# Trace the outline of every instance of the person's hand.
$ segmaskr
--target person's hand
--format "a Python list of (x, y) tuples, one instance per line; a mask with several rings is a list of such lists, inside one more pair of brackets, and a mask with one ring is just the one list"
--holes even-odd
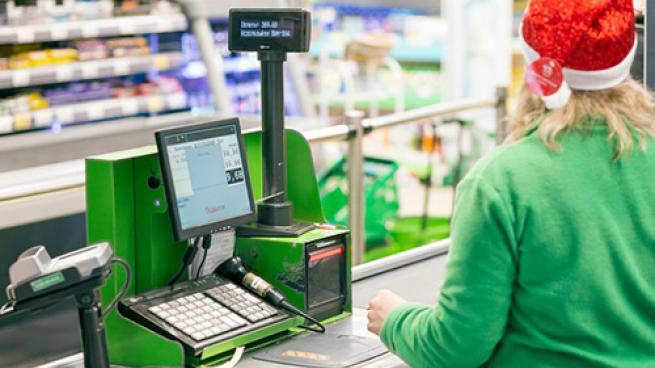
[(400, 305), (407, 303), (405, 300), (396, 294), (388, 290), (381, 290), (376, 295), (367, 305), (368, 315), (367, 313), (368, 323), (367, 327), (369, 331), (377, 335), (379, 335), (385, 319), (394, 308)]

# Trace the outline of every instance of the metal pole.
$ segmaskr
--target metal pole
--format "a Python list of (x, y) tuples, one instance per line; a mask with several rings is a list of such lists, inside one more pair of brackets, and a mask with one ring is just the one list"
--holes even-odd
[[(483, 99), (471, 100), (455, 103), (444, 103), (411, 110), (400, 113), (382, 116), (383, 117), (365, 119), (362, 123), (364, 130), (368, 133), (377, 130), (410, 123), (426, 119), (451, 115), (460, 112), (482, 108), (492, 108), (497, 105), (497, 97)], [(330, 141), (348, 140), (351, 127), (343, 124), (301, 132), (310, 143), (314, 143)]]
[[(322, 128), (320, 128), (301, 132), (307, 141), (311, 143), (327, 142), (331, 142), (345, 140), (349, 139), (350, 131), (350, 127), (344, 124), (340, 124)], [(0, 189), (0, 199), (2, 192)]]
[(428, 106), (420, 108), (409, 110), (401, 113), (382, 116), (381, 117), (365, 119), (363, 123), (366, 129), (374, 130), (384, 128), (388, 128), (407, 123), (439, 116), (449, 115), (460, 112), (479, 108), (492, 107), (496, 105), (499, 100), (495, 97), (482, 99), (472, 99), (462, 100), (458, 102), (451, 102)]
[(348, 165), (349, 199), (349, 224), (351, 231), (352, 257), (352, 264), (356, 265), (364, 263), (365, 245), (365, 231), (364, 227), (365, 217), (365, 209), (363, 179), (363, 163), (364, 159), (363, 154), (363, 125), (364, 113), (360, 111), (351, 111), (346, 113), (346, 122), (351, 128), (354, 134), (349, 141), (348, 150), (348, 157), (347, 161)]
[(195, 35), (197, 39), (199, 50), (206, 67), (208, 83), (212, 92), (215, 107), (220, 114), (230, 116), (234, 115), (231, 100), (231, 96), (226, 84), (222, 57), (217, 53), (214, 42), (213, 35), (209, 22), (207, 18), (193, 18), (191, 23)]
[(497, 90), (496, 117), (497, 122), (496, 125), (496, 141), (497, 145), (501, 145), (505, 140), (507, 136), (508, 132), (507, 121), (507, 95), (508, 91), (507, 87), (498, 87)]
[(273, 226), (290, 226), (293, 220), (291, 204), (288, 200), (287, 185), (286, 149), (286, 138), (284, 124), (284, 98), (283, 87), (284, 83), (283, 64), (286, 60), (286, 54), (282, 52), (259, 52), (258, 57), (261, 63), (262, 118), (263, 193), (264, 197), (271, 197), (258, 205), (258, 223)]
[(106, 338), (104, 326), (100, 309), (100, 299), (98, 290), (90, 290), (82, 293), (76, 296), (78, 308), (78, 313), (82, 335), (82, 344), (84, 355), (84, 368), (110, 368), (109, 363)]

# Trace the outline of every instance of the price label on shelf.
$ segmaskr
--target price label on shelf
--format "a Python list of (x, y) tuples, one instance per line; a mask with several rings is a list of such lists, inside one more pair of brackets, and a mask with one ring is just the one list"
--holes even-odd
[(116, 75), (125, 75), (130, 74), (131, 70), (131, 67), (129, 61), (124, 59), (116, 59), (113, 64), (113, 68), (115, 76)]
[(89, 23), (84, 25), (81, 30), (82, 32), (83, 37), (87, 38), (91, 38), (98, 37), (99, 35), (99, 27), (93, 23), (89, 22)]
[(155, 68), (156, 69), (160, 71), (169, 69), (171, 64), (170, 59), (168, 56), (160, 55), (158, 55), (154, 57), (153, 64)]
[(55, 114), (57, 119), (59, 123), (64, 124), (69, 124), (74, 122), (75, 117), (74, 110), (71, 108), (67, 107), (63, 107), (56, 110)]
[(0, 134), (4, 134), (11, 133), (13, 130), (13, 120), (11, 116), (0, 116)]
[(14, 129), (15, 131), (19, 131), (26, 130), (31, 128), (31, 115), (28, 113), (20, 113), (22, 114), (18, 114), (14, 115)]
[(164, 110), (165, 106), (163, 98), (160, 96), (153, 96), (148, 98), (147, 103), (148, 107), (148, 111), (152, 113), (160, 112)]
[(17, 69), (12, 72), (12, 85), (15, 87), (23, 87), (29, 85), (30, 81), (30, 74), (28, 70), (22, 69)]
[(125, 99), (122, 103), (122, 108), (123, 114), (127, 116), (139, 114), (139, 105), (138, 100), (134, 99)]
[(88, 119), (89, 120), (101, 120), (105, 118), (106, 117), (106, 113), (105, 108), (101, 103), (89, 103), (86, 108)]
[(52, 24), (50, 30), (50, 35), (52, 40), (64, 40), (68, 39), (68, 28), (65, 26), (61, 24)]
[(81, 64), (82, 78), (87, 79), (93, 79), (98, 77), (99, 71), (98, 64), (94, 61), (90, 61), (92, 62), (86, 62)]
[(57, 82), (59, 82), (70, 81), (74, 79), (74, 70), (72, 66), (63, 64), (65, 65), (60, 65), (56, 67), (56, 73), (55, 77)]
[(54, 119), (54, 114), (53, 110), (49, 109), (41, 109), (43, 110), (38, 110), (34, 112), (34, 126), (38, 128), (49, 127), (52, 123)]
[(29, 26), (23, 26), (25, 27), (21, 27), (17, 28), (16, 35), (18, 44), (19, 43), (31, 43), (35, 41), (35, 31), (33, 27)]

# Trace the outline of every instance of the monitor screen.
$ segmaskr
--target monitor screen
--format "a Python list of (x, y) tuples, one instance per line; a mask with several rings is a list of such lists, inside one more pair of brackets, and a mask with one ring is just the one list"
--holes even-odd
[(167, 198), (176, 240), (182, 240), (197, 236), (206, 235), (226, 227), (242, 225), (255, 221), (255, 213), (242, 136), (237, 118), (221, 121), (159, 131), (156, 136)]

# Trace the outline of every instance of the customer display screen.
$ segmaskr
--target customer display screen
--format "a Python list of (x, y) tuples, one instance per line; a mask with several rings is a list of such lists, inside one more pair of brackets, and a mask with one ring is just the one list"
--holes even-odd
[(187, 128), (177, 129), (166, 132), (158, 132), (158, 142), (169, 202), (169, 211), (173, 211), (172, 216), (177, 231), (176, 238), (181, 239), (206, 234), (224, 227), (245, 224), (254, 220), (254, 207), (251, 188), (249, 183), (238, 122), (231, 123), (213, 123)]
[(230, 9), (228, 46), (231, 51), (268, 51), (291, 52), (308, 52), (311, 29), (311, 17), (309, 11), (302, 9)]
[(294, 33), (294, 22), (290, 19), (278, 19), (275, 18), (271, 19), (245, 19), (240, 21), (240, 37), (245, 38), (291, 38)]

